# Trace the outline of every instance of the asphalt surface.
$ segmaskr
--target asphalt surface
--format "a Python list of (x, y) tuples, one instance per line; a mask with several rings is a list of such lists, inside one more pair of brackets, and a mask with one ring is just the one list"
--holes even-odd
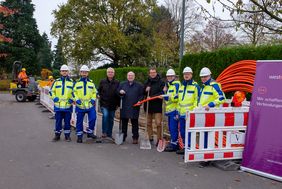
[[(74, 133), (72, 133), (72, 142), (61, 141), (56, 143), (52, 142), (54, 120), (48, 118), (49, 113), (42, 113), (44, 109), (36, 104), (36, 102), (17, 103), (12, 95), (6, 94), (0, 94), (0, 189), (66, 189), (84, 189), (88, 188), (111, 189), (202, 189), (275, 189), (282, 188), (282, 183), (240, 171), (223, 171), (215, 167), (199, 168), (197, 163), (184, 164), (182, 156), (177, 155), (174, 153), (160, 153), (156, 151), (155, 147), (151, 150), (140, 150), (138, 145), (133, 145), (128, 137), (128, 142), (120, 146), (108, 143), (104, 143), (100, 144), (84, 139), (85, 143), (81, 144), (76, 143)], [(101, 127), (101, 122), (99, 119), (97, 127)]]

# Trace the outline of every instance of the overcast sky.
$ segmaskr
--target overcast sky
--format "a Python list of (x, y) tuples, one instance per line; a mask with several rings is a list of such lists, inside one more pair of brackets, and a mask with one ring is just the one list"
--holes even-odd
[[(53, 10), (57, 9), (59, 5), (67, 2), (67, 0), (51, 0), (47, 1), (43, 0), (32, 0), (32, 2), (35, 6), (35, 11), (34, 16), (37, 22), (38, 28), (41, 34), (44, 32), (46, 32), (52, 42), (53, 48), (57, 41), (57, 40), (50, 35), (51, 24), (54, 19), (53, 15), (52, 14)], [(212, 7), (209, 5), (207, 5), (206, 0), (201, 0), (197, 2), (202, 2), (206, 5), (204, 6)], [(161, 3), (165, 0), (158, 0), (159, 3)]]

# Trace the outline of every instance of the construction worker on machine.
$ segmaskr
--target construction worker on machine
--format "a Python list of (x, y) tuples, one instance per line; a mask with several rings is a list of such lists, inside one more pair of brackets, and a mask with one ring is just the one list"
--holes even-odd
[(169, 144), (165, 149), (165, 151), (170, 152), (177, 151), (178, 149), (178, 128), (177, 111), (178, 95), (178, 91), (180, 87), (181, 83), (180, 82), (175, 80), (176, 76), (175, 72), (173, 69), (169, 69), (166, 74), (167, 80), (167, 82), (163, 90), (166, 95), (169, 95), (165, 97), (164, 98), (166, 104), (165, 113), (167, 117), (168, 115), (168, 123), (171, 139)]
[[(184, 79), (178, 93), (178, 104), (177, 109), (179, 118), (181, 138), (182, 138), (183, 144), (185, 144), (185, 136), (186, 112), (188, 111), (192, 111), (196, 106), (197, 108), (198, 100), (199, 100), (200, 88), (198, 84), (192, 79), (193, 75), (193, 70), (189, 67), (185, 67), (183, 71), (183, 77)], [(184, 154), (184, 148), (176, 151), (177, 154)], [(188, 146), (190, 146), (190, 137), (188, 137)]]
[(70, 119), (71, 121), (72, 104), (73, 102), (72, 97), (73, 87), (73, 83), (72, 79), (70, 79), (68, 75), (69, 73), (69, 67), (66, 65), (62, 65), (60, 69), (60, 71), (61, 77), (55, 80), (50, 90), (50, 95), (54, 102), (55, 120), (55, 136), (53, 140), (53, 141), (57, 141), (60, 140), (60, 137), (62, 129), (62, 121), (64, 118), (64, 128), (65, 140), (69, 142), (70, 141), (71, 141), (70, 135), (71, 131)]
[[(209, 68), (205, 67), (201, 69), (200, 73), (200, 77), (203, 84), (203, 86), (201, 89), (201, 91), (199, 103), (198, 107), (202, 107), (207, 111), (211, 110), (209, 109), (211, 108), (218, 107), (225, 102), (225, 95), (221, 88), (221, 85), (214, 80), (212, 79), (211, 74), (212, 74)], [(208, 134), (206, 131), (204, 134), (204, 148), (207, 148), (208, 140)], [(200, 165), (202, 167), (209, 165), (209, 162), (201, 162)]]
[(47, 86), (51, 87), (53, 84), (54, 80), (53, 76), (49, 76), (48, 79), (48, 81), (46, 85)]
[(22, 88), (28, 87), (27, 86), (29, 81), (28, 77), (26, 73), (26, 69), (24, 68), (22, 68), (20, 73), (18, 75), (18, 80), (21, 87)]
[(87, 65), (83, 65), (80, 70), (80, 74), (81, 78), (76, 83), (74, 87), (74, 92), (73, 92), (76, 103), (77, 120), (76, 125), (77, 143), (81, 143), (83, 142), (82, 137), (83, 139), (83, 122), (84, 116), (87, 112), (88, 116), (88, 119), (89, 123), (87, 131), (87, 138), (91, 138), (94, 139), (98, 138), (94, 135), (94, 132), (96, 117), (95, 103), (97, 90), (96, 91), (95, 85), (88, 77), (88, 75), (90, 70)]

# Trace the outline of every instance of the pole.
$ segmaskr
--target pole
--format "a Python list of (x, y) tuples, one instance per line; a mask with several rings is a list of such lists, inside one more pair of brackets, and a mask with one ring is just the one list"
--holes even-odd
[(183, 0), (182, 5), (182, 14), (181, 23), (180, 38), (180, 45), (179, 60), (179, 76), (181, 72), (181, 61), (183, 57), (184, 51), (184, 31), (185, 15), (185, 1), (187, 0)]

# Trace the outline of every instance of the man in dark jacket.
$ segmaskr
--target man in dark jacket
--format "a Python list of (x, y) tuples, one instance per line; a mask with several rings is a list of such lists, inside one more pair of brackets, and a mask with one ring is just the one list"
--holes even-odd
[(123, 138), (124, 142), (127, 136), (128, 123), (129, 119), (131, 120), (132, 128), (133, 140), (133, 144), (138, 144), (139, 132), (138, 122), (140, 107), (133, 107), (134, 104), (143, 99), (143, 85), (138, 82), (134, 81), (136, 75), (132, 72), (128, 72), (127, 77), (127, 81), (121, 83), (118, 89), (118, 91), (122, 99), (121, 115), (122, 125), (122, 131), (124, 134), (124, 140)]
[(117, 108), (119, 104), (120, 98), (117, 92), (117, 90), (119, 86), (119, 81), (114, 78), (115, 74), (115, 70), (112, 68), (108, 68), (107, 71), (107, 78), (100, 81), (98, 92), (100, 100), (100, 104), (102, 115), (103, 113), (102, 120), (102, 137), (108, 137), (112, 138), (112, 132), (114, 120), (115, 111)]
[[(162, 99), (156, 99), (148, 102), (149, 105), (147, 121), (147, 129), (149, 138), (152, 143), (153, 141), (153, 128), (152, 126), (153, 118), (155, 119), (155, 123), (157, 128), (157, 141), (159, 141), (160, 140), (162, 136), (161, 132), (162, 112)], [(148, 96), (148, 92), (150, 97), (157, 96), (163, 94), (163, 89), (165, 85), (165, 84), (161, 79), (161, 78), (158, 74), (156, 68), (150, 68), (149, 73), (149, 77), (147, 81), (145, 82), (144, 87), (144, 95)], [(147, 107), (147, 103), (144, 104), (145, 111), (146, 113)]]

